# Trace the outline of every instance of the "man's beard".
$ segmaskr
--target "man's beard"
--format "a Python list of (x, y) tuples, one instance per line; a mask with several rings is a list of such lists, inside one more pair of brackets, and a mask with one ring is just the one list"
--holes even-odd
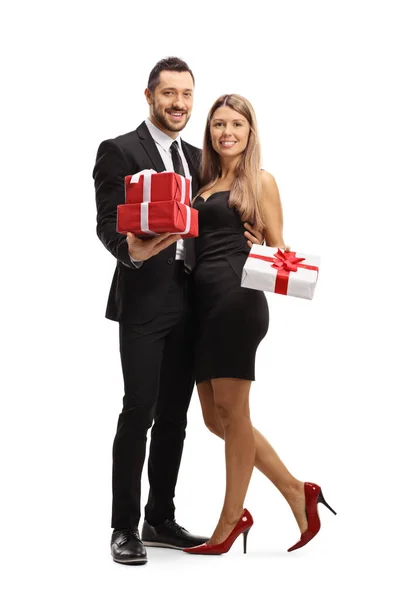
[[(158, 104), (154, 101), (153, 108), (153, 113), (155, 118), (162, 126), (162, 127), (168, 131), (174, 132), (178, 132), (184, 129), (189, 119), (188, 113), (185, 111), (183, 111), (186, 118), (183, 123), (174, 123), (167, 120), (163, 113), (163, 111), (158, 108)], [(183, 112), (179, 109), (175, 109), (177, 113), (178, 112)], [(174, 110), (172, 106), (170, 110)]]

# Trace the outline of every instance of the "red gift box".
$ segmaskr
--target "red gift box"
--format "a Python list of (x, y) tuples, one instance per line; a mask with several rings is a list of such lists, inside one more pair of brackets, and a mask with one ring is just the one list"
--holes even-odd
[(135, 175), (130, 175), (125, 177), (125, 200), (126, 204), (149, 202), (162, 202), (174, 200), (185, 204), (191, 207), (191, 180), (173, 172), (167, 172), (156, 173), (150, 170), (146, 170)]
[(131, 232), (137, 235), (144, 236), (151, 236), (165, 232), (181, 234), (182, 238), (198, 237), (198, 211), (184, 204), (174, 201), (168, 202), (155, 202), (117, 205), (117, 231), (124, 234)]

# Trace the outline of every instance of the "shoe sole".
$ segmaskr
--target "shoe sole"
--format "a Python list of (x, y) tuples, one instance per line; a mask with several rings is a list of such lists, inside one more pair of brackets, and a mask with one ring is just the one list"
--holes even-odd
[(120, 564), (129, 565), (142, 565), (147, 563), (147, 559), (140, 559), (120, 560), (113, 557), (113, 561)]
[(186, 547), (180, 547), (171, 545), (166, 543), (154, 542), (153, 542), (142, 540), (143, 545), (147, 547), (158, 547), (172, 549), (178, 550), (182, 550)]

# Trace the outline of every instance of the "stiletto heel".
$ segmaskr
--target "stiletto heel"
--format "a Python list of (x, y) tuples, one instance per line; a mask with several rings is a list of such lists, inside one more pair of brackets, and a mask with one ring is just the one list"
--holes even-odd
[(337, 514), (328, 504), (325, 499), (320, 488), (317, 484), (306, 482), (304, 486), (306, 509), (306, 515), (308, 523), (308, 527), (306, 531), (301, 534), (301, 538), (295, 545), (288, 549), (289, 552), (296, 550), (304, 546), (316, 536), (320, 529), (321, 525), (318, 513), (318, 503), (324, 504), (333, 514)]
[(224, 541), (218, 544), (208, 544), (207, 542), (201, 545), (190, 548), (186, 548), (182, 551), (192, 554), (215, 555), (223, 554), (228, 552), (239, 535), (243, 533), (243, 540), (244, 554), (247, 550), (247, 535), (254, 522), (250, 512), (246, 509), (244, 509), (242, 515), (232, 531)]
[(320, 491), (317, 503), (318, 502), (320, 502), (328, 508), (333, 514), (337, 515), (337, 514), (333, 509), (326, 501), (322, 493), (322, 490), (320, 490)]
[(247, 537), (250, 530), (250, 528), (243, 532), (243, 549), (245, 555), (247, 552)]

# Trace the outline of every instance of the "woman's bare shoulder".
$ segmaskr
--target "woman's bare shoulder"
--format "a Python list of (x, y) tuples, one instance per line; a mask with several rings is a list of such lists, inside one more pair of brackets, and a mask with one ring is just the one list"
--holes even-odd
[(277, 186), (276, 181), (274, 177), (271, 173), (264, 170), (261, 170), (261, 182), (263, 190), (267, 192), (275, 190)]

